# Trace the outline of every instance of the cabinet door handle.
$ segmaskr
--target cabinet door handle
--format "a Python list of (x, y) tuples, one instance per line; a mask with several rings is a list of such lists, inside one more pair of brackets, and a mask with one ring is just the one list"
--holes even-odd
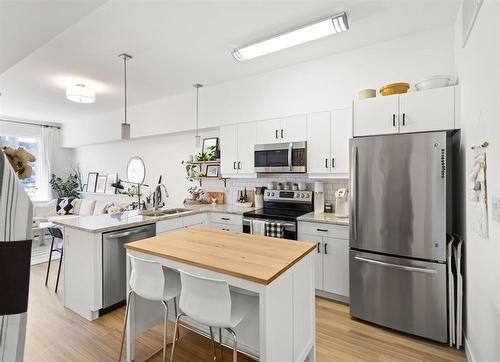
[(278, 135), (278, 129), (276, 129), (275, 132), (275, 138), (278, 139), (279, 138)]
[(407, 125), (405, 124), (406, 122), (406, 118), (405, 120), (406, 116), (405, 113), (402, 113), (402, 126), (403, 126)]
[(229, 221), (231, 219), (226, 217), (221, 217), (221, 220)]
[(326, 256), (327, 252), (327, 245), (329, 244), (325, 243), (324, 244), (324, 253)]
[(325, 168), (328, 168), (328, 158), (325, 158)]
[(392, 124), (393, 122), (393, 127), (396, 127), (396, 114), (393, 114), (392, 117), (392, 122), (393, 120)]
[(236, 162), (237, 161), (233, 162), (233, 169), (236, 169)]
[(332, 168), (335, 168), (335, 158), (332, 158), (331, 165), (332, 163)]
[(241, 163), (242, 162), (238, 161), (238, 169), (241, 169)]
[(322, 243), (318, 242), (317, 245), (317, 253), (318, 253), (322, 252), (320, 250), (320, 244)]
[(317, 231), (322, 232), (328, 232), (328, 230), (327, 229), (323, 229), (317, 228)]
[(281, 129), (281, 138), (284, 138), (284, 131), (285, 130)]

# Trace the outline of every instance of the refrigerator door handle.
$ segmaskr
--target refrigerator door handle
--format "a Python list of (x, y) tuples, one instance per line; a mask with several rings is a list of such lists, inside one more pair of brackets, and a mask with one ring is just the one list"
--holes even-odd
[(351, 183), (350, 187), (351, 191), (350, 195), (351, 197), (351, 208), (350, 206), (351, 214), (351, 220), (350, 224), (353, 241), (357, 241), (357, 191), (356, 187), (357, 183), (357, 147), (353, 146), (352, 150), (351, 159), (352, 159), (351, 164), (351, 171), (352, 169), (351, 178)]
[(424, 273), (429, 274), (437, 274), (437, 270), (424, 268), (406, 266), (397, 264), (389, 263), (371, 259), (358, 256), (355, 256), (354, 259), (363, 262), (379, 265), (385, 267), (401, 270), (412, 272)]

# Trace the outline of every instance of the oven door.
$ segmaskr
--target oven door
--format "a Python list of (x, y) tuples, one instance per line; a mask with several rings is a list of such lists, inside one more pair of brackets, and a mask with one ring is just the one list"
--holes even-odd
[(297, 240), (297, 223), (294, 221), (289, 221), (270, 219), (255, 218), (245, 217), (243, 220), (243, 233), (251, 234), (251, 229), (250, 224), (252, 220), (263, 220), (273, 222), (278, 222), (284, 225), (284, 238), (291, 240)]
[(255, 155), (254, 160), (255, 172), (264, 173), (278, 173), (282, 172), (291, 173), (302, 173), (306, 172), (306, 162), (307, 158), (306, 149), (306, 142), (293, 142), (291, 143), (285, 143), (267, 144), (255, 145)]

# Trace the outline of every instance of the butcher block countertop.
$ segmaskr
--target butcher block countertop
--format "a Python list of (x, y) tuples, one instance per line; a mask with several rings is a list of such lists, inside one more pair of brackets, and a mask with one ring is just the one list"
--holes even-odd
[(173, 260), (202, 268), (245, 279), (265, 285), (269, 284), (275, 279), (316, 248), (316, 244), (300, 241), (259, 236), (248, 234), (218, 230), (201, 227), (193, 227), (170, 232), (162, 235), (125, 244), (125, 248), (139, 252)]

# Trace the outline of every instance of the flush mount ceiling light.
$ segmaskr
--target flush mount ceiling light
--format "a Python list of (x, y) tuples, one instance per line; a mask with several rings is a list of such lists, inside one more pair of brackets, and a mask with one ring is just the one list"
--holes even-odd
[(346, 12), (342, 13), (321, 21), (308, 25), (302, 27), (295, 30), (278, 35), (266, 40), (249, 45), (233, 51), (232, 54), (235, 59), (239, 61), (244, 61), (268, 54), (317, 39), (330, 35), (346, 31), (349, 29)]
[(66, 89), (66, 98), (71, 101), (79, 103), (95, 103), (95, 90), (91, 88), (87, 87), (83, 84), (75, 84), (77, 85), (68, 86)]

